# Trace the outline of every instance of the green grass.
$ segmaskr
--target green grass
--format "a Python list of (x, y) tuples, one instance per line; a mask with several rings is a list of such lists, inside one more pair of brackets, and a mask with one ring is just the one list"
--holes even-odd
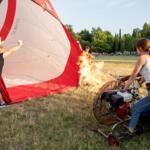
[[(99, 149), (100, 145), (104, 149), (109, 147), (105, 143), (103, 138), (100, 137), (91, 131), (90, 130), (91, 127), (96, 124), (95, 120), (92, 113), (91, 102), (92, 96), (91, 94), (87, 95), (87, 93), (81, 94), (80, 89), (62, 94), (54, 95), (40, 99), (26, 102), (6, 107), (5, 109), (1, 109), (0, 114), (0, 119), (1, 117), (0, 124), (0, 149), (3, 150), (48, 150), (70, 150), (83, 149), (87, 150), (94, 149)], [(78, 91), (80, 93), (81, 99), (77, 96)]]
[[(91, 131), (91, 130), (97, 124), (92, 112), (92, 102), (94, 95), (86, 91), (86, 89), (79, 88), (79, 89), (68, 92), (61, 94), (54, 95), (36, 100), (37, 101), (33, 100), (18, 104), (10, 106), (0, 110), (0, 150), (109, 150), (110, 148), (107, 143), (105, 139), (101, 136)], [(121, 143), (121, 146), (116, 150), (149, 150), (150, 146), (150, 134), (148, 133), (143, 135)]]
[[(80, 87), (80, 88), (73, 90), (60, 94), (52, 95), (35, 100), (26, 101), (26, 102), (13, 105), (7, 107), (0, 110), (0, 150), (109, 150), (111, 149), (108, 145), (106, 140), (98, 134), (97, 134), (90, 130), (97, 125), (97, 123), (93, 115), (92, 109), (93, 101), (95, 94), (89, 92), (86, 87)], [(122, 142), (119, 148), (116, 148), (116, 150), (150, 150), (150, 134), (146, 133), (141, 136), (138, 136), (126, 141)], [(111, 64), (106, 64), (105, 71), (107, 68), (111, 69)]]
[(137, 57), (135, 56), (100, 56), (95, 58), (97, 59), (95, 60), (100, 61), (109, 62), (124, 63), (134, 63), (136, 61)]

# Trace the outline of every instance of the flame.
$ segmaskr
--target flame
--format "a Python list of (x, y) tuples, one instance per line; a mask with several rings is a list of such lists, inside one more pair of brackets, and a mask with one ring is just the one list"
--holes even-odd
[(79, 58), (78, 64), (80, 69), (79, 72), (80, 76), (80, 80), (79, 84), (82, 85), (82, 84), (84, 85), (88, 85), (90, 91), (93, 92), (98, 92), (99, 90), (106, 82), (114, 80), (114, 78), (107, 73), (104, 73), (102, 70), (104, 66), (104, 62), (96, 62), (94, 57), (89, 53), (85, 51), (84, 50)]

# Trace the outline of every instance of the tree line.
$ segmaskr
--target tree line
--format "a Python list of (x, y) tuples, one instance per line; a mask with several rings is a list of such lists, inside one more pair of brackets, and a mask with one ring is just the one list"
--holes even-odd
[(132, 34), (126, 33), (128, 34), (122, 34), (122, 32), (120, 28), (119, 32), (114, 35), (109, 31), (103, 31), (100, 27), (94, 28), (90, 31), (86, 29), (83, 30), (77, 33), (75, 33), (72, 25), (66, 25), (69, 31), (77, 41), (79, 41), (83, 49), (84, 49), (85, 46), (90, 46), (92, 51), (93, 52), (97, 52), (101, 53), (104, 52), (108, 53), (123, 52), (128, 51), (126, 52), (131, 52), (135, 49), (135, 45), (136, 41), (142, 38), (149, 38), (150, 40), (150, 23), (144, 23), (142, 29), (138, 28), (133, 29), (133, 30)]

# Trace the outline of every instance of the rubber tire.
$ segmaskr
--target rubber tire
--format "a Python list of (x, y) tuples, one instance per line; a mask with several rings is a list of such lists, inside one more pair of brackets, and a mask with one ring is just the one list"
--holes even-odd
[(108, 140), (108, 144), (111, 146), (119, 146), (119, 141), (118, 140), (114, 135), (110, 134), (107, 139)]

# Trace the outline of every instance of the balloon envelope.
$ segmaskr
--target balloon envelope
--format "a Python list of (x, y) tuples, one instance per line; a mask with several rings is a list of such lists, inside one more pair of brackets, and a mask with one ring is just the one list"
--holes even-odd
[(60, 20), (49, 0), (2, 0), (0, 4), (0, 35), (5, 42), (4, 47), (7, 49), (16, 45), (18, 40), (22, 40), (24, 44), (22, 48), (12, 54), (5, 59), (5, 63), (3, 71), (3, 77), (9, 94), (11, 99), (11, 103), (22, 101), (29, 98), (34, 98), (58, 92), (62, 91), (70, 87), (74, 87), (78, 85), (78, 70), (77, 61), (80, 54), (80, 49), (78, 45), (67, 30)]

